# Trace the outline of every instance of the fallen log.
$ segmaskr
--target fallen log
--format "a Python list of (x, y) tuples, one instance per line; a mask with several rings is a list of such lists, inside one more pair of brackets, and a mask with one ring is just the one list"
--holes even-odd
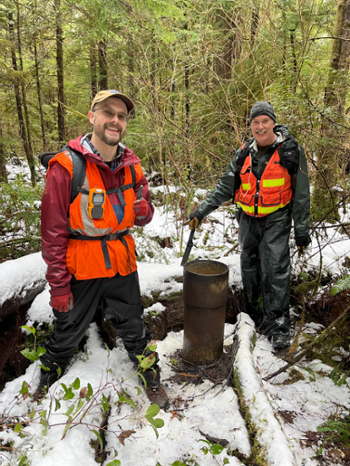
[(16, 312), (26, 305), (34, 300), (34, 298), (44, 290), (46, 285), (46, 281), (42, 280), (33, 283), (29, 289), (25, 288), (21, 290), (10, 298), (5, 301), (0, 307), (0, 322), (11, 314)]
[(46, 283), (45, 277), (46, 269), (46, 265), (43, 260), (40, 253), (36, 253), (14, 260), (6, 261), (0, 265), (0, 281), (1, 285), (0, 292), (0, 322), (13, 313), (18, 311), (23, 306), (29, 303), (40, 293), (44, 290)]
[(46, 285), (45, 275), (46, 267), (39, 252), (14, 260), (10, 260), (0, 264), (0, 320), (1, 324), (0, 329), (0, 390), (4, 386), (7, 381), (22, 375), (29, 364), (29, 360), (24, 357), (20, 352), (23, 348), (24, 336), (21, 326), (26, 324), (27, 312), (36, 296), (43, 291)]

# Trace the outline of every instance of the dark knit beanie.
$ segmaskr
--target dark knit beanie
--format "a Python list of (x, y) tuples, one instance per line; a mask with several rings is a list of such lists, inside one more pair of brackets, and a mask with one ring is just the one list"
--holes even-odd
[(274, 122), (276, 122), (276, 118), (273, 107), (270, 102), (264, 101), (257, 101), (253, 106), (250, 112), (249, 117), (249, 124), (251, 124), (253, 118), (254, 118), (261, 115), (266, 115), (270, 117)]

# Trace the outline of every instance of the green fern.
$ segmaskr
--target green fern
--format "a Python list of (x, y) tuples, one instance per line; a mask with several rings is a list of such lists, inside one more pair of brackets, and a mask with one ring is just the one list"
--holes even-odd
[(350, 289), (350, 275), (345, 275), (338, 281), (335, 284), (331, 290), (330, 294), (333, 296), (345, 290)]

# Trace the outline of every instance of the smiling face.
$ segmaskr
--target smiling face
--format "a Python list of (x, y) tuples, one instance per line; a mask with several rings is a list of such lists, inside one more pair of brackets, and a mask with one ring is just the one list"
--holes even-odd
[(109, 98), (96, 104), (93, 111), (89, 111), (88, 115), (90, 122), (93, 126), (92, 142), (96, 139), (108, 146), (117, 146), (126, 132), (126, 123), (128, 111), (125, 103), (120, 99), (113, 97)]
[(276, 135), (273, 130), (275, 126), (275, 122), (267, 115), (260, 115), (252, 119), (251, 124), (251, 129), (253, 136), (257, 142), (259, 147), (265, 147), (270, 145), (274, 143), (276, 139)]

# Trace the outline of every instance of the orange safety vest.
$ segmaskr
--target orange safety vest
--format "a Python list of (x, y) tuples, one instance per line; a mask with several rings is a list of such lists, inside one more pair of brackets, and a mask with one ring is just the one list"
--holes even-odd
[[(94, 219), (89, 216), (89, 190), (93, 188), (106, 190), (96, 163), (86, 161), (86, 170), (84, 182), (81, 191), (70, 205), (68, 221), (69, 239), (66, 256), (67, 269), (76, 279), (83, 280), (105, 277), (112, 277), (118, 273), (124, 276), (137, 270), (134, 239), (129, 235), (128, 229), (134, 226), (135, 214), (133, 208), (133, 204), (136, 199), (133, 185), (142, 178), (142, 170), (140, 164), (133, 165), (134, 169), (129, 166), (124, 166), (124, 186), (108, 191), (105, 200), (103, 216), (99, 219)], [(73, 175), (73, 164), (69, 151), (65, 151), (52, 158), (49, 163), (49, 170), (53, 163), (58, 162), (69, 171), (72, 179)], [(118, 215), (119, 222), (109, 196), (113, 193), (117, 194), (120, 203), (118, 207), (123, 207), (123, 216)], [(133, 181), (133, 170), (137, 179)]]
[(247, 156), (240, 173), (241, 184), (235, 195), (235, 201), (242, 209), (247, 214), (254, 217), (262, 217), (272, 213), (285, 206), (292, 200), (292, 186), (291, 177), (287, 169), (282, 166), (278, 149), (276, 148), (265, 168), (260, 180), (256, 178), (252, 171), (251, 155)]

